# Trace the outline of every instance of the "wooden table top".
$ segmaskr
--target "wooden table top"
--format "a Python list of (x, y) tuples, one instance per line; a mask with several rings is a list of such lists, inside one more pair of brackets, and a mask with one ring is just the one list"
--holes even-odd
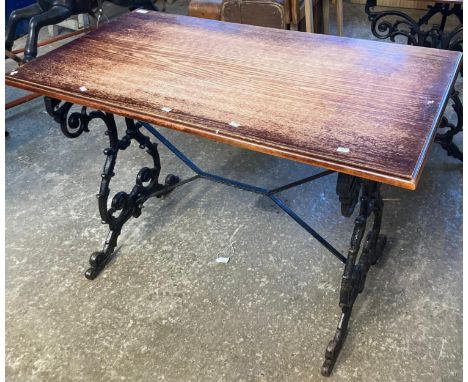
[(258, 27), (152, 12), (142, 13), (135, 11), (119, 18), (80, 38), (24, 65), (15, 74), (6, 76), (6, 84), (63, 100), (261, 152), (414, 190), (460, 66), (461, 54), (442, 50)]

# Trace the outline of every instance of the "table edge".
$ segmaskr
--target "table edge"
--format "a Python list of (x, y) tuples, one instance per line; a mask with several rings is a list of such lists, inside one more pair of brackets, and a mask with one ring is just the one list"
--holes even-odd
[[(449, 98), (449, 94), (457, 75), (452, 76), (450, 83), (445, 92), (445, 103), (439, 107), (438, 117), (432, 127), (432, 131), (426, 141), (414, 171), (410, 177), (399, 177), (388, 173), (365, 169), (357, 169), (346, 164), (326, 158), (321, 158), (317, 155), (312, 157), (293, 149), (289, 149), (274, 147), (264, 142), (256, 141), (252, 139), (242, 139), (224, 132), (214, 133), (198, 125), (174, 121), (173, 119), (142, 113), (108, 104), (101, 100), (96, 101), (83, 95), (72, 94), (42, 85), (36, 84), (7, 75), (5, 79), (6, 85), (12, 86), (50, 97), (99, 110), (121, 116), (143, 121), (167, 128), (188, 133), (205, 138), (243, 148), (307, 164), (391, 185), (415, 191), (436, 131)], [(461, 54), (457, 63), (460, 68)]]
[(425, 142), (419, 158), (413, 172), (412, 177), (414, 180), (414, 189), (416, 189), (420, 179), (423, 170), (429, 156), (430, 150), (434, 141), (436, 133), (442, 119), (449, 100), (450, 98), (450, 94), (455, 85), (457, 78), (461, 68), (463, 55), (459, 52), (457, 65), (457, 69), (453, 72), (451, 77), (449, 83), (446, 88), (443, 96), (444, 102), (440, 102), (439, 108), (437, 112), (437, 117), (434, 121), (433, 125), (431, 129), (431, 134), (428, 135)]

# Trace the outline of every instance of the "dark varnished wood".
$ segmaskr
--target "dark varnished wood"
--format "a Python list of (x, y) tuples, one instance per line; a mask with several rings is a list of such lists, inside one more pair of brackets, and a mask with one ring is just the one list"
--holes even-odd
[[(50, 96), (250, 149), (414, 190), (460, 65), (461, 54), (449, 51), (271, 29), (151, 12), (145, 13), (131, 12), (98, 29), (19, 68), (17, 73), (6, 77), (7, 84)], [(338, 147), (349, 148), (349, 153), (338, 153)], [(169, 113), (162, 111), (163, 106), (171, 108)], [(229, 126), (232, 121), (239, 123), (239, 127)], [(86, 86), (87, 92), (80, 92), (80, 86)]]

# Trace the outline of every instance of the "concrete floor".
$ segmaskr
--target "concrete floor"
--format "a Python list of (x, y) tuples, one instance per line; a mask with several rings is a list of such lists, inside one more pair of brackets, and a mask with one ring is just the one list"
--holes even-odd
[[(96, 123), (89, 134), (72, 141), (62, 136), (56, 124), (46, 115), (40, 99), (6, 112), (6, 125), (12, 136), (6, 141), (6, 375), (8, 381), (310, 381), (328, 380), (319, 376), (324, 351), (335, 330), (339, 314), (338, 297), (342, 265), (273, 204), (261, 197), (203, 181), (176, 190), (164, 200), (149, 200), (140, 218), (129, 222), (122, 233), (117, 259), (100, 277), (91, 283), (83, 277), (90, 252), (100, 249), (107, 230), (100, 224), (96, 198), (106, 144), (102, 126)], [(416, 192), (382, 186), (386, 204), (382, 231), (390, 237), (386, 252), (380, 263), (370, 271), (366, 287), (355, 304), (349, 335), (330, 381), (462, 381), (462, 164), (447, 156), (439, 146), (434, 146)], [(263, 186), (275, 186), (313, 173), (317, 169), (166, 130), (162, 131), (206, 170)], [(335, 175), (284, 193), (288, 203), (340, 250), (346, 252), (352, 229), (352, 220), (341, 217), (335, 192)], [(137, 170), (147, 160), (137, 148), (131, 148), (121, 156), (112, 190), (129, 190)], [(345, 35), (371, 39), (363, 7), (345, 3)], [(174, 173), (186, 178), (191, 172), (161, 147), (163, 174)], [(187, 3), (175, 3), (168, 11), (183, 13)], [(230, 256), (228, 265), (215, 264), (217, 256)], [(7, 88), (7, 102), (22, 92)]]

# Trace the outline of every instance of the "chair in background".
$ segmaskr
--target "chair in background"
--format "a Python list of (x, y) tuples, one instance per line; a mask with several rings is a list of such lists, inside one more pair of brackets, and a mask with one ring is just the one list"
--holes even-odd
[[(245, 24), (284, 29), (309, 31), (307, 32), (329, 33), (329, 0), (191, 0), (189, 4), (189, 8), (188, 12), (189, 16)], [(335, 0), (337, 9), (337, 26), (338, 34), (342, 35), (342, 0)]]

